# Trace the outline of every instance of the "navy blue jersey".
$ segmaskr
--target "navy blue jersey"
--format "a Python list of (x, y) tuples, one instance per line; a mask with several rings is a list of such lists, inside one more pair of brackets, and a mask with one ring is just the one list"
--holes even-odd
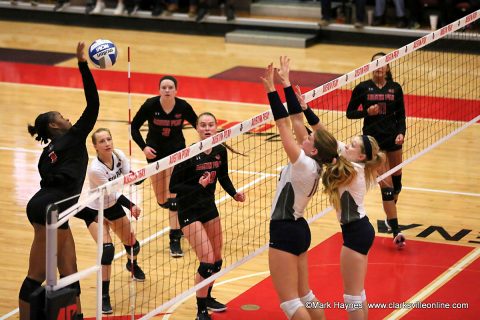
[(45, 147), (40, 157), (38, 164), (38, 168), (41, 178), (40, 184), (42, 188), (48, 187), (55, 188), (72, 195), (80, 193), (85, 179), (88, 162), (88, 155), (86, 145), (86, 139), (93, 128), (97, 120), (99, 109), (99, 98), (95, 82), (86, 62), (79, 62), (78, 65), (82, 76), (87, 105), (79, 120), (63, 135), (52, 139), (49, 144)]
[[(371, 79), (358, 84), (354, 89), (346, 113), (348, 119), (357, 119), (364, 118), (363, 134), (373, 136), (384, 135), (397, 136), (399, 133), (405, 135), (406, 129), (404, 99), (402, 87), (397, 83), (393, 81), (387, 81), (384, 87), (380, 89)], [(367, 110), (369, 107), (376, 104), (379, 104), (379, 114), (374, 116), (368, 115)], [(358, 110), (361, 104), (363, 110)]]
[[(168, 149), (172, 153), (185, 148), (185, 139), (182, 131), (184, 120), (187, 120), (192, 126), (196, 127), (197, 116), (192, 107), (187, 101), (176, 97), (174, 107), (170, 113), (166, 114), (160, 102), (160, 96), (156, 96), (147, 99), (134, 117), (131, 125), (132, 137), (142, 151), (147, 145), (158, 151)], [(148, 132), (145, 142), (140, 132), (141, 126), (148, 120)]]
[[(231, 196), (235, 196), (236, 191), (228, 175), (228, 158), (226, 149), (223, 145), (219, 145), (212, 148), (211, 154), (202, 153), (186, 161), (175, 166), (170, 182), (170, 192), (177, 194), (177, 200), (180, 206), (187, 204), (190, 208), (196, 206), (203, 207), (213, 203), (215, 199), (216, 182), (218, 180), (225, 191)], [(204, 188), (198, 181), (206, 172), (210, 172), (210, 183)]]

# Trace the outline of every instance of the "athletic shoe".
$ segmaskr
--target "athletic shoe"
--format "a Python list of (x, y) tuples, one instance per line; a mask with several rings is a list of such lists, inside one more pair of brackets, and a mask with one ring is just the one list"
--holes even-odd
[(102, 314), (112, 314), (113, 312), (113, 310), (111, 306), (110, 300), (110, 296), (107, 294), (103, 294), (102, 297)]
[(91, 12), (91, 14), (101, 14), (103, 11), (105, 7), (105, 3), (103, 1), (97, 0), (96, 6), (94, 8)]
[(184, 255), (184, 254), (181, 248), (180, 238), (174, 238), (170, 239), (170, 253), (171, 257), (176, 258), (183, 257)]
[(404, 248), (406, 244), (406, 240), (403, 234), (402, 233), (398, 233), (394, 238), (393, 242), (394, 242), (395, 246), (396, 245), (398, 249), (400, 249)]
[[(136, 264), (134, 264), (133, 277), (134, 280), (141, 282), (145, 281), (145, 275), (141, 268)], [(130, 272), (132, 272), (132, 265), (130, 260), (128, 260), (126, 265), (126, 269)]]
[(229, 21), (233, 21), (235, 18), (235, 13), (234, 6), (232, 5), (227, 5), (226, 8), (226, 20)]
[(123, 14), (123, 13), (125, 10), (125, 4), (124, 6), (123, 2), (119, 2), (117, 6), (114, 11), (114, 15), (118, 16)]
[(211, 318), (207, 311), (208, 310), (203, 310), (198, 312), (196, 317), (195, 320), (211, 320)]
[(210, 297), (207, 297), (207, 309), (214, 312), (222, 312), (226, 310), (227, 308), (227, 306), (226, 305), (219, 302), (214, 298)]
[(196, 22), (200, 22), (203, 21), (208, 13), (208, 7), (207, 9), (206, 5), (200, 5), (198, 8), (197, 15), (195, 20)]
[(387, 228), (387, 232), (392, 232), (392, 228), (391, 227), (388, 223), (388, 221), (386, 218), (384, 221)]
[(60, 12), (67, 8), (70, 4), (68, 1), (64, 1), (60, 0), (59, 2), (58, 0), (53, 9), (54, 12)]

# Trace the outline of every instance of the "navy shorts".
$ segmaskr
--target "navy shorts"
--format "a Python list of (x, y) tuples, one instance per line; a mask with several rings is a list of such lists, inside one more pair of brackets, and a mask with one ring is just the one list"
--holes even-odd
[(367, 216), (366, 216), (361, 219), (354, 221), (344, 225), (341, 225), (343, 241), (344, 246), (364, 255), (367, 255), (373, 243), (375, 236), (375, 231)]
[(395, 140), (397, 135), (384, 135), (374, 134), (376, 135), (372, 135), (377, 141), (381, 150), (389, 152), (396, 151), (402, 149), (402, 145), (396, 145)]
[[(109, 220), (113, 221), (126, 216), (126, 214), (122, 206), (117, 202), (111, 207), (104, 209), (104, 217)], [(92, 222), (96, 221), (98, 214), (98, 210), (93, 209), (88, 207), (86, 207), (78, 213), (76, 215), (77, 218), (84, 220), (87, 226), (88, 227)]]
[[(65, 193), (58, 189), (52, 188), (42, 188), (30, 199), (27, 205), (26, 210), (28, 220), (31, 224), (36, 223), (45, 226), (46, 224), (46, 210), (49, 205), (67, 198), (71, 195)], [(59, 213), (65, 210), (71, 206), (77, 203), (78, 198), (74, 198), (74, 199), (64, 202), (58, 205)], [(58, 228), (60, 229), (69, 229), (68, 221)]]
[(270, 220), (270, 236), (269, 247), (273, 248), (293, 254), (297, 256), (307, 251), (311, 243), (311, 233), (307, 221), (303, 218), (295, 220)]
[(200, 205), (184, 206), (180, 201), (178, 204), (178, 217), (180, 228), (182, 228), (194, 222), (198, 221), (203, 224), (217, 217), (219, 217), (219, 213), (214, 201)]

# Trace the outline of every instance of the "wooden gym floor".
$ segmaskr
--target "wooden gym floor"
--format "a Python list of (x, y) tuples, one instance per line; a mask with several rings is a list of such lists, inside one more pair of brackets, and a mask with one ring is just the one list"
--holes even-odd
[[(371, 319), (384, 318), (397, 319), (404, 316), (409, 319), (474, 319), (480, 304), (480, 267), (478, 257), (480, 253), (480, 168), (477, 147), (480, 136), (478, 123), (404, 168), (404, 186), (398, 208), (400, 223), (411, 227), (404, 231), (409, 243), (403, 252), (393, 251), (390, 236), (379, 232), (372, 255), (367, 288), (371, 298), (388, 292), (392, 302), (406, 302), (417, 296), (422, 301), (450, 302), (469, 303), (468, 308), (457, 311), (438, 309), (421, 310), (381, 309), (371, 311)], [(239, 90), (224, 90), (229, 80), (208, 79), (237, 66), (262, 68), (272, 61), (277, 62), (280, 55), (292, 57), (294, 70), (333, 74), (342, 74), (366, 63), (374, 52), (391, 50), (382, 48), (324, 45), (316, 45), (307, 49), (297, 49), (226, 44), (223, 38), (179, 35), (109, 29), (93, 29), (0, 21), (0, 49), (16, 49), (74, 54), (78, 39), (89, 43), (98, 37), (115, 41), (120, 51), (119, 60), (112, 71), (127, 71), (126, 52), (129, 45), (132, 51), (132, 72), (153, 75), (149, 77), (132, 77), (132, 104), (134, 113), (147, 96), (156, 95), (158, 75), (171, 74), (179, 77), (179, 96), (187, 98), (197, 112), (210, 111), (226, 123), (244, 120), (267, 109), (266, 100), (259, 83), (232, 82)], [(26, 202), (38, 189), (39, 178), (36, 166), (41, 148), (27, 133), (26, 127), (41, 111), (58, 110), (72, 119), (77, 119), (84, 105), (83, 91), (74, 83), (62, 80), (61, 73), (75, 73), (76, 59), (68, 56), (50, 66), (0, 61), (0, 105), (2, 109), (0, 120), (0, 191), (3, 195), (0, 200), (1, 233), (0, 268), (0, 316), (17, 318), (18, 290), (27, 272), (28, 256), (33, 234), (25, 213)], [(230, 310), (214, 319), (256, 319), (255, 313), (244, 315), (241, 306), (255, 300), (262, 310), (274, 312), (268, 319), (280, 317), (278, 303), (269, 283), (266, 253), (218, 280), (215, 295), (221, 301), (229, 301)], [(341, 299), (341, 285), (338, 275), (339, 226), (331, 212), (312, 225), (313, 243), (310, 257), (313, 281), (330, 280), (322, 272), (324, 266), (330, 265), (336, 278), (317, 296), (327, 299)], [(96, 72), (95, 77), (100, 88), (101, 110), (97, 126), (109, 127), (114, 135), (115, 146), (128, 151), (126, 72), (122, 75)], [(82, 253), (94, 244), (82, 223), (73, 220), (72, 225), (78, 252), (79, 267), (84, 266)], [(378, 191), (374, 190), (366, 197), (369, 216), (375, 228), (384, 217)], [(194, 319), (196, 302), (191, 298), (171, 310), (170, 319)], [(391, 275), (391, 270), (376, 266), (392, 260), (405, 266), (414, 266), (414, 271)], [(94, 296), (82, 294), (84, 313), (89, 317), (94, 316)], [(143, 154), (134, 145), (132, 154), (137, 169), (144, 163)], [(326, 312), (330, 319), (346, 318), (344, 311), (331, 309)], [(413, 272), (427, 265), (439, 267), (438, 272)], [(197, 140), (192, 129), (187, 134), (187, 144)], [(391, 292), (384, 288), (385, 277), (395, 290)], [(258, 297), (268, 291), (266, 301), (258, 302)], [(444, 260), (436, 258), (439, 250), (446, 254)], [(87, 288), (94, 280), (85, 280)], [(325, 288), (325, 283), (318, 283), (319, 288)]]

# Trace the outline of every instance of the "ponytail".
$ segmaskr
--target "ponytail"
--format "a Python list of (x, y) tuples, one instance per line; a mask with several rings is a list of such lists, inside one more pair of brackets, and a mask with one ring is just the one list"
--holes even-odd
[(347, 185), (356, 177), (357, 173), (351, 162), (346, 159), (341, 155), (330, 163), (326, 164), (324, 172), (322, 176), (322, 183), (324, 186), (324, 193), (329, 197), (329, 201), (337, 211), (340, 210), (340, 202), (339, 187), (343, 185)]
[(36, 134), (35, 140), (39, 141), (46, 144), (52, 136), (49, 130), (49, 125), (53, 120), (55, 116), (56, 112), (52, 111), (38, 115), (33, 126), (29, 124), (27, 125), (27, 129), (29, 133), (32, 137)]
[[(372, 150), (372, 159), (365, 162), (365, 168), (364, 170), (365, 174), (365, 178), (367, 190), (373, 187), (376, 183), (377, 172), (377, 168), (381, 165), (386, 161), (386, 156), (384, 152), (381, 152), (378, 144), (375, 138), (371, 136), (366, 136), (369, 140)], [(363, 152), (363, 145), (362, 150)]]

